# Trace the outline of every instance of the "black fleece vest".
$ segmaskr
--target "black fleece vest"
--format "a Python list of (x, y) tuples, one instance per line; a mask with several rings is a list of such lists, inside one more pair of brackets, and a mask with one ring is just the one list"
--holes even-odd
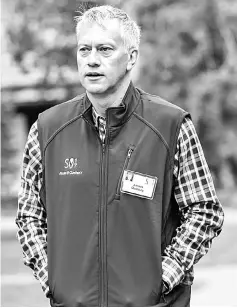
[[(44, 169), (44, 177), (41, 196), (47, 210), (48, 246), (48, 271), (52, 305), (61, 306), (185, 306), (189, 303), (190, 291), (184, 288), (175, 288), (167, 298), (162, 296), (162, 253), (171, 240), (180, 221), (177, 205), (173, 197), (173, 168), (176, 145), (181, 124), (187, 113), (175, 106), (156, 97), (134, 88), (131, 82), (121, 106), (107, 110), (107, 131), (104, 147), (92, 120), (92, 106), (86, 94), (52, 108), (41, 114), (38, 120), (39, 137)], [(129, 170), (158, 178), (156, 189), (152, 200), (120, 192), (123, 170)]]

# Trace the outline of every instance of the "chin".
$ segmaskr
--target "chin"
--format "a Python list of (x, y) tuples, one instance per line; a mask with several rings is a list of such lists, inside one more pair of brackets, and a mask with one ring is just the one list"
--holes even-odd
[(86, 91), (92, 94), (105, 94), (107, 89), (104, 87), (93, 85), (94, 86), (88, 85), (85, 86)]

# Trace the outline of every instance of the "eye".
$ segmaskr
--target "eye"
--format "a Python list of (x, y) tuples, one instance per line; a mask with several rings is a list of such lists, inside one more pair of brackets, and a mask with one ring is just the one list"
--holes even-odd
[(103, 55), (108, 56), (106, 55), (111, 55), (113, 51), (114, 50), (110, 47), (107, 46), (103, 46), (99, 48), (99, 52)]
[(78, 49), (78, 53), (79, 52), (81, 56), (87, 56), (90, 52), (90, 48), (88, 47), (83, 46), (85, 47), (81, 47)]

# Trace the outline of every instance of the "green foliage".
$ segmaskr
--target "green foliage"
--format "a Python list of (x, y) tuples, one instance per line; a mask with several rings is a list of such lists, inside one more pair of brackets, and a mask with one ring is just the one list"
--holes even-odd
[(51, 71), (56, 71), (60, 78), (64, 79), (64, 72), (77, 72), (76, 53), (76, 47), (75, 24), (73, 21), (76, 16), (89, 7), (93, 5), (93, 2), (84, 3), (77, 0), (64, 0), (56, 1), (48, 0), (41, 2), (34, 0), (18, 0), (14, 8), (14, 22), (10, 24), (7, 31), (8, 41), (8, 47), (13, 59), (23, 73), (27, 74), (37, 69), (42, 73), (43, 82), (47, 82)]

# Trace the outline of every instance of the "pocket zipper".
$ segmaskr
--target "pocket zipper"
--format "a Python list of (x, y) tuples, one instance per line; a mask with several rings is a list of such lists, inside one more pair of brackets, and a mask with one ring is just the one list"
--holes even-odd
[(134, 150), (135, 146), (130, 146), (128, 150), (127, 154), (123, 167), (122, 171), (120, 175), (119, 180), (116, 191), (115, 199), (118, 200), (120, 199), (120, 188), (124, 172), (124, 171), (127, 167), (130, 159)]

